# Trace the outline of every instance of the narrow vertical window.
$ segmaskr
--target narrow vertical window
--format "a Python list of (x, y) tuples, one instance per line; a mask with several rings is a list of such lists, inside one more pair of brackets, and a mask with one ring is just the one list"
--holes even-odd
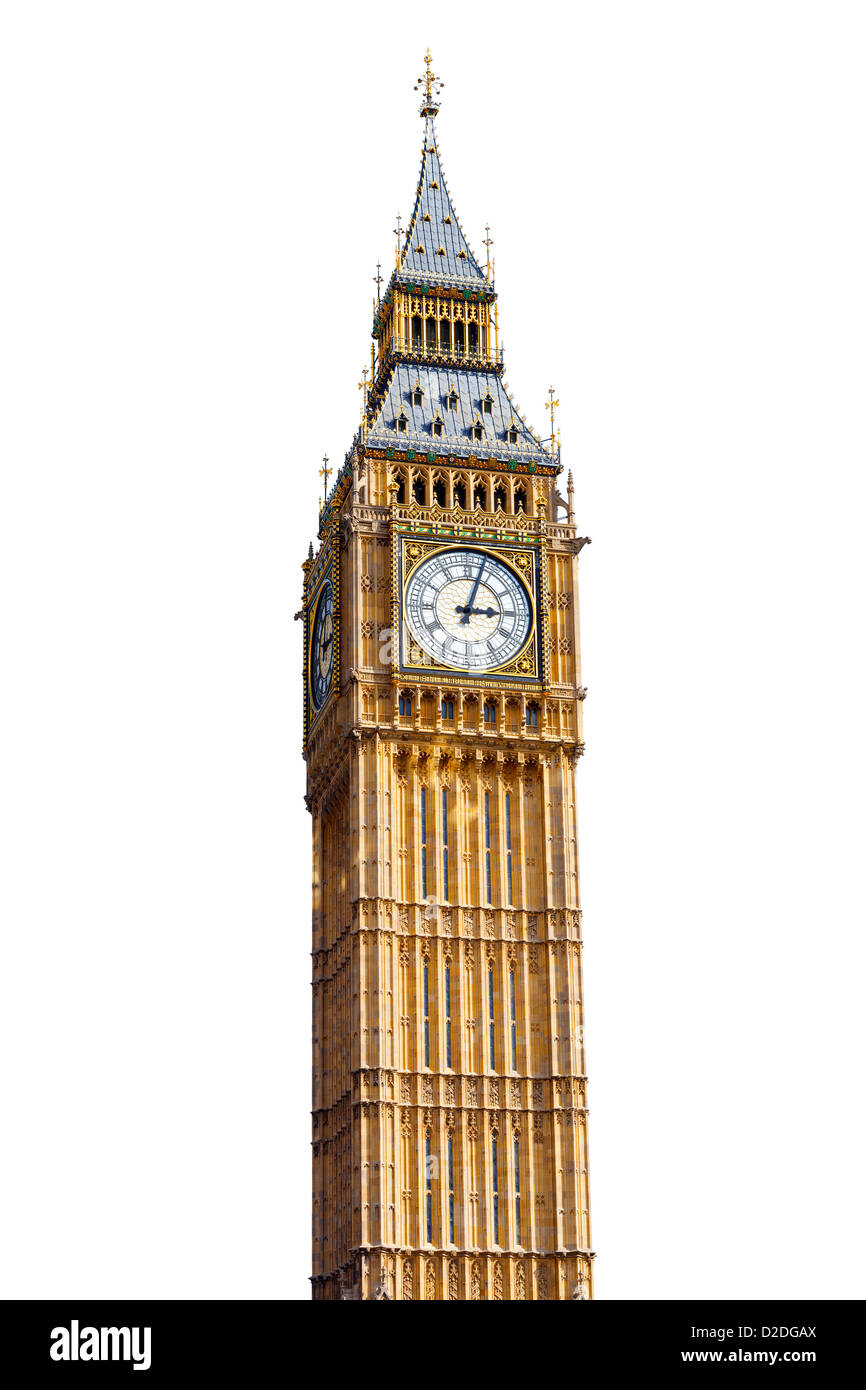
[(454, 1192), (453, 1169), (453, 1139), (449, 1133), (447, 1148), (447, 1165), (448, 1199), (449, 1243), (454, 1245)]
[(423, 1036), (424, 1066), (428, 1068), (430, 1064), (429, 1057), (429, 966), (425, 963), (423, 970)]
[(484, 797), (484, 819), (485, 841), (486, 902), (492, 902), (491, 856), (490, 849), (490, 822), (489, 793), (485, 792)]
[(498, 1184), (498, 1141), (494, 1134), (492, 1141), (492, 1176), (493, 1198), (493, 1243), (499, 1245), (499, 1207)]
[(447, 788), (442, 788), (442, 834), (443, 856), (442, 897), (447, 901), (449, 897), (449, 883), (448, 874), (449, 870), (448, 859), (448, 795)]
[(519, 1140), (515, 1137), (514, 1142), (515, 1208), (515, 1242), (517, 1246), (521, 1245), (520, 1184), (519, 1151)]
[(426, 1188), (426, 1238), (428, 1244), (432, 1244), (433, 1239), (432, 1228), (432, 1171), (431, 1148), (431, 1137), (429, 1129), (425, 1135), (425, 1166)]
[(511, 1069), (517, 1071), (516, 1017), (515, 978), (515, 973), (512, 968), (509, 973), (510, 1030), (511, 1036)]
[(424, 901), (427, 897), (427, 883), (426, 810), (426, 788), (422, 787), (420, 793), (421, 835), (421, 896)]
[(494, 993), (494, 973), (492, 964), (488, 969), (488, 995), (489, 1017), (489, 1044), (490, 1066), (491, 1070), (495, 1070), (495, 1016)]
[(445, 1035), (446, 1067), (451, 1069), (452, 1063), (451, 1040), (451, 986), (450, 965), (446, 965), (444, 974), (445, 996)]
[(505, 799), (506, 845), (507, 884), (508, 906), (513, 905), (512, 853), (511, 832), (511, 796), (509, 792)]

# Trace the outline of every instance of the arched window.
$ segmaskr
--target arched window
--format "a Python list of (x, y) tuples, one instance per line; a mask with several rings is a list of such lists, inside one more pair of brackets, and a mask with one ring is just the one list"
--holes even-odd
[(413, 348), (420, 349), (422, 346), (422, 321), (420, 316), (413, 316), (411, 321), (412, 341)]
[(417, 474), (413, 481), (413, 498), (418, 504), (422, 506), (426, 505), (426, 483), (423, 474)]
[(437, 330), (436, 321), (433, 317), (426, 319), (426, 343), (428, 350), (435, 351), (437, 340)]
[(419, 407), (423, 405), (423, 390), (417, 381), (413, 389), (412, 398), (413, 406)]
[(430, 1064), (429, 1043), (429, 965), (425, 962), (423, 969), (423, 1040), (424, 1066), (428, 1068)]
[[(490, 821), (490, 793), (484, 792), (484, 821), (485, 855), (486, 899), (488, 903), (492, 902), (491, 848)], [(492, 1032), (491, 1034), (491, 1055), (492, 1053)]]
[(433, 481), (432, 488), (434, 505), (438, 505), (440, 507), (444, 507), (446, 502), (446, 487), (444, 479), (438, 477)]
[(492, 701), (485, 701), (483, 711), (484, 722), (487, 724), (495, 724), (496, 720), (496, 704)]
[(484, 414), (492, 416), (493, 410), (493, 399), (489, 392), (488, 392), (484, 398), (482, 404)]
[(401, 411), (396, 421), (398, 433), (406, 434), (408, 427), (408, 418), (405, 411)]
[(515, 980), (515, 972), (512, 966), (509, 972), (510, 1027), (511, 1041), (511, 1069), (517, 1071), (516, 1013)]
[(505, 799), (506, 858), (508, 905), (513, 905), (512, 853), (511, 838), (511, 794), (507, 793)]
[(449, 1243), (453, 1246), (455, 1242), (454, 1233), (454, 1212), (455, 1208), (453, 1168), (453, 1138), (449, 1131), (447, 1143), (447, 1173), (449, 1224)]
[(394, 482), (397, 487), (397, 492), (396, 496), (398, 504), (405, 504), (406, 500), (406, 474), (401, 470), (394, 473)]
[(470, 357), (477, 355), (478, 349), (478, 327), (476, 323), (470, 323), (468, 326), (468, 344)]
[(487, 510), (487, 488), (483, 483), (479, 483), (475, 486), (473, 498), (473, 506), (475, 510), (480, 508), (483, 512)]
[(462, 509), (466, 508), (466, 485), (462, 479), (456, 479), (453, 484), (453, 489), (454, 505)]
[(515, 1209), (515, 1243), (518, 1247), (522, 1244), (521, 1237), (520, 1185), (519, 1139), (515, 1137), (513, 1142), (514, 1152)]
[(529, 704), (526, 710), (526, 726), (532, 728), (538, 728), (538, 707), (534, 704)]
[[(444, 973), (445, 997), (445, 1033), (446, 1055), (446, 1068), (452, 1068), (451, 1033), (451, 980), (450, 965), (446, 964)], [(447, 898), (447, 891), (444, 896)]]
[(429, 1129), (425, 1132), (425, 1175), (426, 1197), (426, 1237), (428, 1245), (433, 1243), (432, 1218), (432, 1184), (433, 1168), (431, 1146), (431, 1133)]
[(451, 326), (448, 319), (442, 319), (439, 326), (440, 342), (440, 350), (444, 353), (450, 352), (451, 340)]
[(454, 715), (454, 705), (452, 699), (443, 698), (441, 705), (441, 714), (443, 719), (453, 721)]
[[(427, 897), (427, 859), (426, 788), (422, 786), (420, 793), (421, 867), (421, 896), (424, 901)], [(425, 965), (425, 1018), (427, 1013), (426, 1002), (426, 987), (427, 969)], [(425, 1040), (425, 1058), (427, 1051), (427, 1046)], [(425, 1061), (425, 1065), (430, 1064)]]
[(498, 1178), (498, 1142), (497, 1137), (494, 1133), (492, 1140), (492, 1184), (493, 1206), (493, 1241), (494, 1245), (499, 1245), (499, 1201)]
[(525, 488), (519, 484), (514, 491), (514, 505), (515, 513), (525, 513), (527, 509), (527, 497)]
[(494, 500), (494, 510), (504, 510), (505, 508), (507, 497), (506, 491), (503, 485), (499, 484), (495, 487), (493, 496)]
[(399, 698), (399, 713), (400, 717), (411, 717), (412, 711), (412, 701), (410, 696), (402, 695)]
[(457, 356), (462, 356), (465, 352), (465, 326), (462, 321), (457, 321), (454, 325), (454, 342), (455, 352)]

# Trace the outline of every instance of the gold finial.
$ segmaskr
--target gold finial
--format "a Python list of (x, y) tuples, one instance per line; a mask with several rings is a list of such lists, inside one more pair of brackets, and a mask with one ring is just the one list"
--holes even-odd
[(487, 250), (486, 276), (489, 282), (491, 276), (491, 267), (490, 248), (494, 241), (490, 236), (490, 228), (487, 224), (485, 227), (486, 236), (483, 242)]
[(439, 103), (434, 99), (445, 84), (432, 70), (432, 58), (428, 47), (424, 57), (426, 72), (417, 79), (414, 90), (424, 89), (425, 97), (419, 112), (423, 116), (435, 116), (439, 108)]
[(373, 279), (377, 286), (377, 303), (379, 303), (381, 298), (380, 288), (384, 278), (381, 275), (381, 263), (377, 262), (377, 275)]
[(396, 268), (400, 270), (400, 252), (403, 233), (401, 222), (401, 216), (398, 212), (396, 220), (397, 224), (394, 230), (396, 241)]
[(550, 410), (551, 436), (551, 448), (555, 450), (557, 442), (557, 434), (555, 426), (555, 411), (559, 404), (558, 400), (554, 398), (555, 390), (552, 386), (547, 390), (550, 397), (549, 402), (545, 404), (545, 409)]
[(362, 380), (358, 385), (358, 389), (362, 391), (362, 407), (361, 420), (362, 436), (366, 438), (367, 410), (368, 382), (367, 383), (368, 371), (366, 365), (362, 372)]
[(333, 470), (329, 469), (328, 464), (328, 454), (323, 455), (323, 466), (319, 471), (319, 476), (324, 478), (324, 489), (323, 506), (327, 499), (328, 483), (328, 478)]

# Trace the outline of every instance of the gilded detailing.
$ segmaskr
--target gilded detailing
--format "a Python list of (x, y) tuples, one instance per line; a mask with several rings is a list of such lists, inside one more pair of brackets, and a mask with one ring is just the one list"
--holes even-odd
[(492, 279), (470, 251), (445, 181), (434, 128), (437, 86), (429, 62), (422, 82), (424, 130), (421, 168), (408, 232), (398, 223), (397, 266), (375, 311), (373, 360), (361, 383), (365, 415), (320, 513), (319, 548), (303, 565), (306, 798), (312, 824), (313, 1132), (313, 1297), (327, 1300), (540, 1301), (590, 1298), (592, 1285), (576, 769), (584, 748), (577, 567), (586, 540), (573, 525), (573, 489), (560, 496), (558, 453), (526, 423), (504, 382)]

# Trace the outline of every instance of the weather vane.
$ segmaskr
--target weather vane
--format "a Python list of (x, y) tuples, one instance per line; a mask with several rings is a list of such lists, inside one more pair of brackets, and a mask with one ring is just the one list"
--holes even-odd
[(417, 79), (414, 90), (424, 89), (425, 99), (420, 110), (423, 116), (435, 116), (440, 104), (434, 99), (445, 84), (437, 75), (432, 72), (432, 58), (428, 47), (424, 57), (426, 72)]

